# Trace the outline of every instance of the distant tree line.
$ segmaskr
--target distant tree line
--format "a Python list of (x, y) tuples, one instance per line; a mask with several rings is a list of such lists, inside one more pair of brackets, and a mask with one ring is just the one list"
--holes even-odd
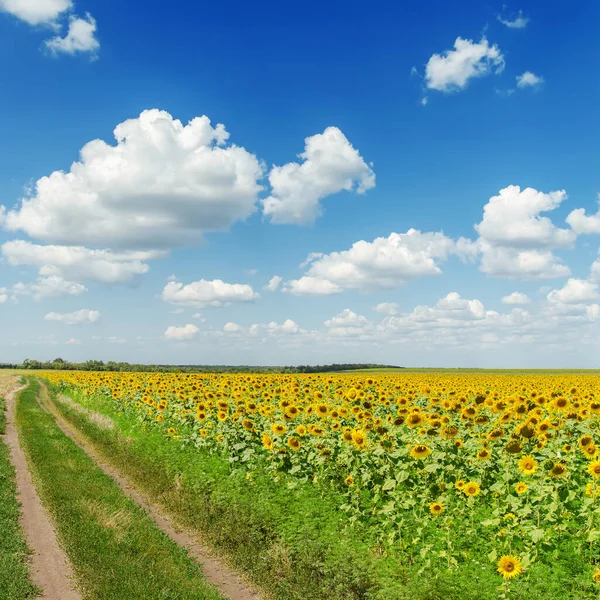
[(69, 370), (92, 371), (123, 372), (180, 372), (189, 373), (193, 372), (230, 373), (316, 373), (345, 371), (359, 369), (386, 368), (401, 368), (390, 365), (384, 365), (368, 363), (347, 363), (323, 365), (275, 366), (255, 366), (245, 365), (239, 366), (217, 365), (155, 365), (133, 364), (125, 362), (90, 360), (80, 363), (70, 362), (59, 357), (51, 361), (44, 362), (32, 359), (25, 359), (21, 365), (0, 364), (0, 368), (18, 368), (36, 370)]

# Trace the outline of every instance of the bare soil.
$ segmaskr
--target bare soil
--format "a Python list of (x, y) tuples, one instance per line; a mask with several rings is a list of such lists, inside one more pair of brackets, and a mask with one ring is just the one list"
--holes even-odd
[(49, 517), (42, 506), (30, 473), (24, 453), (20, 445), (15, 425), (15, 395), (22, 388), (17, 388), (17, 378), (13, 378), (10, 386), (5, 380), (2, 385), (7, 391), (4, 395), (7, 405), (7, 425), (4, 440), (10, 451), (11, 462), (16, 471), (16, 479), (18, 498), (21, 505), (22, 517), (21, 521), (28, 545), (33, 551), (31, 558), (31, 575), (33, 583), (43, 591), (39, 597), (43, 600), (79, 600), (81, 597), (75, 586), (73, 572), (67, 557), (58, 542), (55, 530)]

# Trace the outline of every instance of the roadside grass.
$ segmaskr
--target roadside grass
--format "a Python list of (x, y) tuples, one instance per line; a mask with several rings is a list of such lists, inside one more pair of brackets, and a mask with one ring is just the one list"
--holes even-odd
[(41, 408), (36, 399), (41, 386), (34, 380), (17, 398), (16, 419), (22, 445), (42, 502), (53, 518), (58, 535), (71, 561), (83, 598), (103, 600), (219, 600), (223, 597), (206, 582), (199, 565), (180, 547), (159, 530), (149, 516), (122, 492), (116, 483), (101, 471), (93, 461), (60, 430), (52, 418)]
[[(0, 439), (0, 598), (8, 600), (23, 600), (37, 597), (38, 589), (30, 582), (27, 561), (29, 550), (25, 541), (22, 529), (19, 523), (20, 513), (19, 505), (16, 496), (15, 472), (9, 460), (9, 449)], [(0, 435), (4, 435), (6, 427), (5, 400), (0, 398)]]

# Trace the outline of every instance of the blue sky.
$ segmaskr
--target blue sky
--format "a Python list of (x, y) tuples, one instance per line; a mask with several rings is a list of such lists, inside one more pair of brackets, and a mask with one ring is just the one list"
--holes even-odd
[(372, 3), (304, 2), (301, 11), (276, 2), (201, 5), (181, 1), (114, 4), (84, 0), (0, 0), (0, 111), (3, 135), (0, 140), (0, 362), (27, 358), (108, 359), (168, 363), (291, 364), (356, 361), (418, 366), (528, 367), (599, 367), (600, 286), (597, 143), (600, 126), (598, 77), (600, 8), (596, 3), (532, 2), (462, 2), (459, 8), (443, 2)]

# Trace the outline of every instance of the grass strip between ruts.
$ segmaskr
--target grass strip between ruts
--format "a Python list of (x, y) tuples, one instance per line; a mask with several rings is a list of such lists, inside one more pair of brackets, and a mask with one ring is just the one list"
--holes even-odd
[[(16, 493), (15, 471), (10, 462), (8, 448), (0, 439), (0, 597), (4, 600), (23, 600), (37, 597), (37, 590), (30, 580), (26, 558), (29, 553), (19, 521), (20, 511)], [(0, 398), (0, 435), (4, 435), (6, 426), (5, 401)]]
[(60, 540), (71, 561), (83, 598), (103, 600), (217, 600), (222, 598), (205, 580), (200, 567), (186, 552), (158, 529), (150, 517), (121, 491), (117, 484), (100, 470), (94, 462), (58, 428), (52, 417), (42, 410), (36, 399), (40, 386), (35, 379), (17, 398), (16, 419), (22, 445), (42, 502), (53, 518)]

